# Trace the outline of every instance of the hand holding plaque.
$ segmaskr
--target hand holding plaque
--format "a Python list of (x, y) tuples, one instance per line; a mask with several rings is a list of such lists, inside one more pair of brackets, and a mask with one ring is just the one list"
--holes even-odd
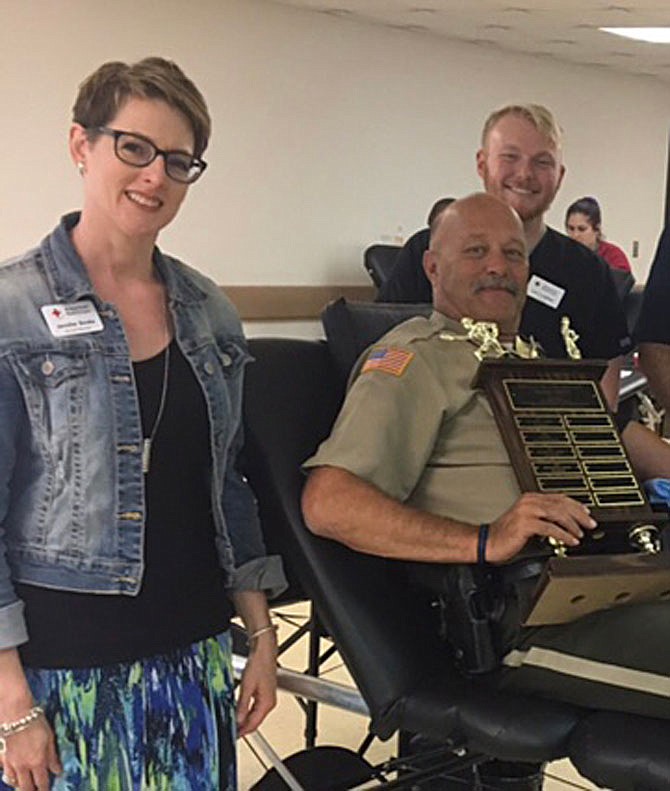
[[(598, 527), (586, 534), (577, 549), (554, 541), (555, 557), (549, 559), (537, 591), (535, 604), (526, 621), (527, 626), (567, 621), (594, 610), (663, 595), (670, 595), (670, 555), (658, 553), (660, 546), (658, 525), (667, 517), (654, 513), (636, 476), (598, 382), (607, 364), (573, 357), (569, 360), (524, 360), (508, 356), (482, 361), (472, 386), (485, 389), (522, 492), (562, 493), (587, 506)], [(565, 321), (563, 327), (567, 353), (576, 355), (576, 335)]]

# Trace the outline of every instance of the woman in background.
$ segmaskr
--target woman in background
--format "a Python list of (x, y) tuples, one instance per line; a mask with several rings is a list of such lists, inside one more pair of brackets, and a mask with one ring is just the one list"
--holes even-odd
[(3, 788), (38, 789), (235, 789), (235, 722), (229, 622), (234, 609), (241, 615), (249, 635), (250, 655), (241, 684), (237, 716), (238, 734), (253, 730), (275, 703), (276, 641), (264, 594), (279, 592), (285, 583), (279, 559), (265, 557), (252, 494), (235, 466), (241, 441), (242, 377), (248, 354), (237, 314), (213, 282), (156, 248), (157, 234), (174, 219), (189, 188), (204, 172), (210, 120), (202, 94), (173, 62), (148, 57), (136, 64), (106, 63), (82, 83), (74, 108), (68, 148), (83, 184), (83, 209), (66, 216), (40, 246), (0, 267), (0, 738)]
[(601, 210), (598, 201), (592, 197), (583, 197), (571, 204), (566, 211), (565, 224), (567, 234), (599, 255), (608, 263), (611, 268), (631, 273), (631, 266), (625, 252), (618, 246), (606, 241), (603, 237), (602, 230)]

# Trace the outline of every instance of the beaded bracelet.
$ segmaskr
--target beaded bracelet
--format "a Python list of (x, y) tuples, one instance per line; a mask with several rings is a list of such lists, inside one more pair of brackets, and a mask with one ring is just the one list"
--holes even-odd
[(32, 707), (26, 715), (14, 721), (6, 723), (0, 723), (0, 737), (6, 738), (6, 737), (19, 732), (27, 728), (35, 721), (45, 713), (42, 707), (37, 705)]
[(247, 638), (249, 643), (266, 633), (272, 632), (276, 632), (278, 630), (278, 626), (273, 624), (269, 624), (256, 630), (250, 634), (249, 634)]

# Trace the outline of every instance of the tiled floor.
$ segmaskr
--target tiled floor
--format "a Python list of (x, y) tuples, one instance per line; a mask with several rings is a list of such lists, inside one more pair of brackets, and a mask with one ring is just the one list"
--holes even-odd
[[(261, 727), (261, 732), (279, 756), (286, 757), (304, 748), (304, 716), (298, 704), (289, 694), (280, 693), (278, 705)], [(363, 717), (326, 706), (321, 706), (319, 712), (317, 745), (335, 745), (357, 749), (367, 733), (367, 720)], [(547, 769), (543, 791), (567, 791), (571, 789), (596, 789), (591, 783), (579, 776), (568, 761), (553, 762)], [(242, 741), (238, 744), (239, 768), (239, 791), (247, 791), (267, 771), (256, 755), (250, 743)], [(306, 665), (306, 641), (302, 640), (280, 658), (283, 667), (303, 671)], [(392, 739), (385, 743), (375, 740), (365, 756), (368, 761), (374, 764), (382, 761), (396, 753), (396, 740)], [(335, 654), (325, 665), (322, 675), (331, 680), (350, 685), (351, 681), (339, 657)], [(306, 617), (307, 609), (303, 604), (280, 609), (293, 623), (302, 622)], [(280, 626), (280, 640), (292, 631), (278, 619)]]

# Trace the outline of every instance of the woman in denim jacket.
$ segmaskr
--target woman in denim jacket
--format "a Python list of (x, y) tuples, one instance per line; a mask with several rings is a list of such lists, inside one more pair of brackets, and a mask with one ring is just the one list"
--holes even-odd
[(155, 244), (159, 231), (174, 218), (190, 185), (202, 174), (211, 121), (200, 92), (175, 64), (157, 57), (133, 64), (105, 63), (79, 87), (69, 141), (71, 156), (82, 177), (84, 196), (82, 213), (67, 215), (39, 247), (0, 266), (0, 720), (2, 787), (33, 789), (235, 789), (235, 726), (229, 621), (234, 608), (241, 616), (249, 633), (250, 653), (238, 700), (237, 733), (251, 732), (275, 704), (276, 643), (264, 595), (279, 592), (285, 583), (279, 559), (265, 556), (252, 494), (235, 466), (241, 440), (242, 375), (249, 356), (234, 308), (211, 281), (159, 250)]

